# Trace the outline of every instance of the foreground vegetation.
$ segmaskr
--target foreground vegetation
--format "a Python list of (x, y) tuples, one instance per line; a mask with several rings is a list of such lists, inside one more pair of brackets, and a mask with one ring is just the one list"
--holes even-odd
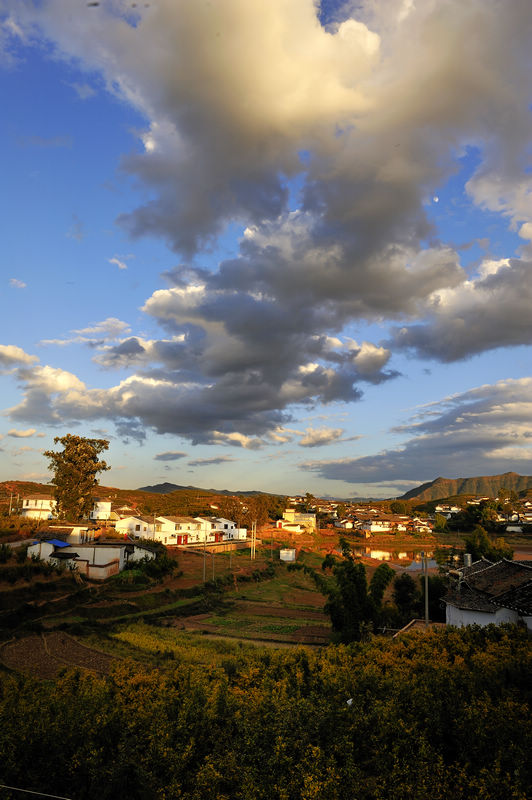
[(526, 631), (509, 628), (434, 631), (393, 641), (378, 638), (354, 645), (330, 646), (314, 653), (306, 650), (272, 651), (227, 648), (223, 659), (213, 659), (208, 666), (180, 660), (178, 650), (165, 670), (153, 670), (131, 660), (122, 661), (107, 678), (69, 670), (51, 684), (0, 672), (0, 746), (3, 784), (74, 798), (227, 799), (381, 800), (391, 797), (412, 800), (478, 798), (525, 800), (530, 782), (530, 648)]

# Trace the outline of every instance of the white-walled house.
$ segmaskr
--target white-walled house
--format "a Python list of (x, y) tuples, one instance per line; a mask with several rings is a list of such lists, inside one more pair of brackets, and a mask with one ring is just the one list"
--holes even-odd
[(446, 604), (446, 624), (461, 627), (474, 624), (482, 626), (490, 624), (515, 623), (522, 621), (532, 632), (532, 561), (512, 561), (504, 559), (494, 564), (483, 559), (459, 571), (457, 585), (442, 598)]
[(163, 516), (158, 516), (155, 522), (155, 530), (153, 538), (168, 546), (174, 545), (178, 546), (203, 543), (213, 543), (226, 540), (245, 540), (247, 536), (247, 529), (238, 527), (236, 523), (228, 519), (211, 517)]
[(299, 512), (292, 508), (287, 508), (283, 513), (283, 518), (277, 521), (276, 526), (278, 528), (288, 530), (295, 532), (298, 527), (302, 530), (296, 532), (300, 532), (303, 530), (316, 531), (316, 514)]
[(368, 519), (361, 522), (359, 527), (362, 532), (369, 533), (386, 533), (391, 532), (393, 526), (390, 520), (382, 518), (378, 519)]
[(116, 521), (120, 519), (120, 515), (112, 508), (112, 502), (109, 500), (94, 499), (93, 504), (93, 508), (89, 515), (90, 520), (95, 521)]
[(27, 553), (29, 557), (34, 556), (51, 563), (64, 563), (86, 577), (95, 580), (102, 580), (122, 571), (129, 562), (155, 558), (155, 552), (141, 545), (130, 543), (109, 542), (101, 543), (97, 542), (74, 543), (68, 542), (61, 539), (52, 539), (33, 542), (28, 548)]
[(28, 518), (49, 520), (54, 518), (55, 513), (56, 501), (52, 496), (43, 494), (36, 494), (22, 498), (22, 504), (21, 515)]
[(437, 504), (434, 509), (435, 514), (438, 514), (445, 517), (448, 520), (454, 515), (459, 513), (463, 510), (459, 507), (454, 505), (442, 504)]
[(154, 539), (154, 522), (153, 517), (139, 515), (134, 516), (128, 516), (117, 521), (115, 527), (115, 531), (121, 534), (128, 535), (132, 538), (145, 538)]
[(247, 537), (247, 528), (239, 528), (236, 522), (220, 517), (198, 517), (194, 518), (202, 524), (203, 529), (211, 541), (234, 540), (245, 540)]
[(187, 516), (158, 516), (155, 521), (155, 527), (154, 538), (158, 541), (166, 545), (181, 545), (197, 543), (204, 540), (202, 533), (202, 525), (198, 520)]

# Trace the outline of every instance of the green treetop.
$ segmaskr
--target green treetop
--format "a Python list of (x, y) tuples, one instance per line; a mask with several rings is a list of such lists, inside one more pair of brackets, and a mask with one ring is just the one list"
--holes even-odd
[(101, 452), (108, 449), (109, 441), (102, 439), (92, 439), (68, 434), (62, 437), (54, 437), (54, 444), (61, 443), (63, 451), (45, 451), (44, 455), (49, 459), (49, 469), (53, 472), (54, 492), (59, 516), (74, 521), (80, 521), (88, 516), (92, 508), (92, 492), (98, 481), (96, 477), (98, 473), (109, 469), (105, 461), (100, 460), (99, 456)]

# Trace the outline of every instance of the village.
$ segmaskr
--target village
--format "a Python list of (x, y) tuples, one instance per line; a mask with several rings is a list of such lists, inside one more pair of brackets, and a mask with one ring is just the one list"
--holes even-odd
[[(285, 497), (285, 506), (278, 505), (277, 518), (262, 517), (259, 525), (253, 517), (253, 500), (236, 495), (228, 497), (206, 496), (201, 499), (208, 511), (201, 514), (144, 513), (142, 498), (123, 503), (108, 489), (101, 486), (86, 519), (72, 522), (58, 517), (55, 498), (49, 493), (36, 492), (10, 499), (10, 510), (22, 523), (31, 522), (31, 536), (26, 543), (28, 558), (69, 568), (88, 581), (102, 582), (139, 563), (155, 559), (161, 548), (184, 563), (185, 554), (201, 556), (203, 583), (209, 578), (205, 558), (211, 559), (214, 579), (214, 556), (248, 552), (252, 564), (259, 551), (284, 563), (295, 563), (307, 553), (339, 554), (341, 537), (348, 538), (353, 553), (373, 571), (382, 562), (389, 562), (398, 575), (408, 569), (412, 575), (426, 567), (434, 577), (441, 568), (441, 554), (447, 552), (447, 571), (463, 577), (467, 574), (471, 577), (459, 596), (460, 581), (448, 595), (446, 619), (451, 624), (487, 624), (492, 621), (529, 620), (528, 604), (512, 605), (510, 597), (504, 608), (485, 599), (491, 590), (484, 585), (481, 597), (473, 588), (484, 567), (492, 568), (483, 576), (484, 583), (490, 575), (496, 585), (500, 582), (499, 571), (509, 575), (510, 586), (530, 583), (530, 567), (492, 559), (477, 563), (467, 556), (462, 564), (449, 543), (458, 541), (452, 533), (453, 522), (461, 516), (489, 515), (491, 524), (507, 534), (519, 536), (532, 522), (532, 501), (527, 498), (509, 498), (501, 491), (502, 502), (486, 497), (463, 498), (455, 503), (437, 502), (432, 504), (432, 513), (417, 511), (403, 501), (359, 502), (324, 500), (308, 494)], [(234, 519), (219, 514), (221, 508), (234, 510)], [(242, 519), (250, 519), (249, 527), (242, 526)], [(440, 552), (439, 561), (435, 560), (436, 550)]]

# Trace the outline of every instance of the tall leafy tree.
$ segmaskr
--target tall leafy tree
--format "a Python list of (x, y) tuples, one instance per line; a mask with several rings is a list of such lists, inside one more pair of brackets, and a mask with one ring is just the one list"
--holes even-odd
[(49, 468), (52, 472), (55, 486), (54, 496), (56, 500), (58, 516), (74, 521), (80, 521), (88, 516), (93, 504), (92, 497), (93, 488), (98, 484), (97, 474), (110, 468), (105, 461), (100, 460), (99, 455), (109, 447), (109, 441), (102, 439), (91, 439), (69, 434), (62, 437), (54, 437), (54, 444), (60, 443), (63, 449), (59, 451), (45, 451), (44, 455), (49, 461)]
[(342, 642), (359, 641), (379, 623), (384, 592), (394, 575), (394, 571), (385, 562), (377, 568), (368, 586), (365, 567), (361, 562), (356, 562), (347, 539), (340, 539), (343, 559), (339, 562), (330, 554), (325, 558), (322, 565), (324, 569), (331, 568), (336, 580), (334, 586), (329, 588), (325, 610), (330, 615), (332, 626)]
[(485, 529), (478, 524), (471, 533), (464, 539), (465, 550), (471, 554), (474, 561), (483, 557), (494, 562), (504, 558), (512, 559), (513, 555), (513, 551), (511, 547), (507, 546), (505, 540), (501, 538), (493, 540), (489, 537)]

